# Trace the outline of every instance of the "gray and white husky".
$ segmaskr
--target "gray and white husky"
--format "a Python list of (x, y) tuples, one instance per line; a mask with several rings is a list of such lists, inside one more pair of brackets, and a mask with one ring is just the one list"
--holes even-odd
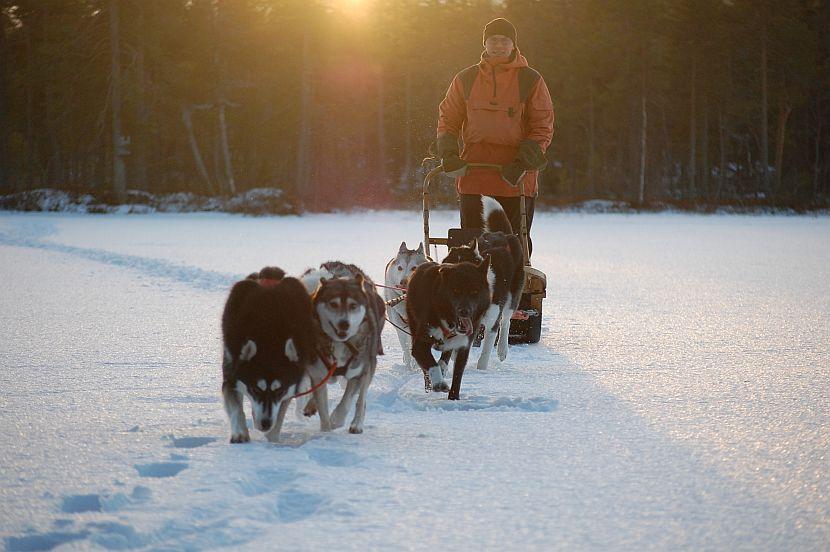
[[(425, 263), (427, 259), (424, 253), (424, 246), (422, 242), (417, 249), (411, 250), (407, 248), (406, 242), (402, 242), (397, 255), (388, 262), (385, 271), (385, 283), (388, 287), (383, 289), (384, 298), (388, 301), (403, 297), (403, 301), (391, 306), (387, 306), (387, 316), (395, 328), (401, 345), (403, 362), (407, 368), (412, 368), (411, 341), (409, 326), (406, 316), (406, 309), (405, 290), (409, 277), (419, 265)], [(405, 288), (401, 290), (389, 289), (390, 287)]]
[(317, 357), (308, 370), (312, 383), (316, 384), (324, 379), (332, 364), (336, 366), (334, 375), (344, 377), (347, 383), (342, 399), (329, 416), (327, 386), (323, 385), (317, 388), (305, 409), (306, 415), (320, 414), (321, 430), (328, 431), (342, 426), (357, 394), (355, 415), (349, 429), (349, 433), (362, 433), (365, 416), (367, 391), (376, 369), (378, 355), (382, 353), (381, 334), (384, 322), (385, 305), (374, 284), (363, 271), (354, 265), (334, 261), (321, 264), (319, 268), (307, 270), (300, 278), (311, 294), (316, 329), (315, 336)]

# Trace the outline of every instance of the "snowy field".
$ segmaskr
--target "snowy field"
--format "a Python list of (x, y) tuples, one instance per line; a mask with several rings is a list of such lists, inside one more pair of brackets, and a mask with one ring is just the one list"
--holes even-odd
[[(507, 361), (482, 372), (468, 366), (459, 403), (423, 391), (421, 374), (404, 369), (395, 331), (387, 326), (378, 373), (371, 387), (365, 434), (319, 433), (317, 423), (288, 415), (282, 445), (268, 444), (257, 431), (248, 445), (228, 445), (229, 429), (220, 400), (220, 316), (227, 289), (238, 278), (269, 263), (295, 273), (330, 258), (354, 262), (381, 282), (385, 265), (404, 238), (410, 246), (420, 242), (420, 213), (370, 212), (268, 219), (214, 214), (132, 216), (0, 213), (0, 546), (7, 550), (104, 549), (200, 550), (225, 547), (266, 550), (676, 550), (828, 550), (830, 534), (830, 219), (809, 217), (539, 214), (534, 229), (534, 264), (549, 276), (541, 343), (511, 347)], [(433, 213), (434, 235), (443, 234), (456, 215)]]

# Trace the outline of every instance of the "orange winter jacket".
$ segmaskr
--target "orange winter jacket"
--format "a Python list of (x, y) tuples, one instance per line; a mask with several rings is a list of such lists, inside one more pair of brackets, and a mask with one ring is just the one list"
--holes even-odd
[[(512, 59), (504, 63), (493, 64), (484, 52), (479, 63), (459, 72), (454, 78), (440, 106), (437, 133), (439, 137), (449, 134), (463, 139), (464, 146), (461, 156), (465, 161), (507, 165), (515, 160), (520, 142), (530, 140), (537, 142), (543, 153), (552, 141), (554, 117), (552, 102), (547, 86), (539, 73), (529, 67), (526, 58), (516, 49)], [(492, 169), (470, 168), (466, 176), (457, 178), (456, 185), (458, 192), (464, 194), (480, 194), (504, 197), (519, 196), (519, 186), (514, 188), (501, 179), (499, 172)], [(535, 196), (538, 192), (537, 179), (538, 171), (528, 171), (523, 178), (526, 196)]]

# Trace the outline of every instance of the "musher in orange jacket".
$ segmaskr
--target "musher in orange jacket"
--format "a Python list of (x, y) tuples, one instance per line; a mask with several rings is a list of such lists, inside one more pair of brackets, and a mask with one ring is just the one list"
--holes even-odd
[[(461, 227), (482, 227), (480, 195), (494, 196), (503, 206), (515, 233), (519, 232), (519, 178), (524, 182), (529, 232), (534, 210), (534, 198), (538, 195), (537, 174), (546, 164), (545, 152), (552, 140), (554, 116), (551, 97), (544, 80), (539, 73), (529, 67), (526, 58), (518, 51), (516, 29), (508, 20), (499, 18), (487, 23), (483, 33), (484, 50), (479, 63), (461, 71), (454, 78), (440, 106), (437, 133), (438, 153), (445, 173), (456, 178), (456, 187), (460, 196)], [(493, 169), (466, 167), (467, 163), (487, 163), (503, 165), (501, 173)], [(459, 153), (458, 137), (463, 139), (463, 152)]]

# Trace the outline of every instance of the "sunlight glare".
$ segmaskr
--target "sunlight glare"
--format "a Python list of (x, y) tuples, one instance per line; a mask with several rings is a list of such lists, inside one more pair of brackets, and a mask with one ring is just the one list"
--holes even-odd
[(364, 19), (368, 16), (371, 0), (335, 0), (333, 3), (337, 9), (343, 13), (348, 17), (352, 19)]

